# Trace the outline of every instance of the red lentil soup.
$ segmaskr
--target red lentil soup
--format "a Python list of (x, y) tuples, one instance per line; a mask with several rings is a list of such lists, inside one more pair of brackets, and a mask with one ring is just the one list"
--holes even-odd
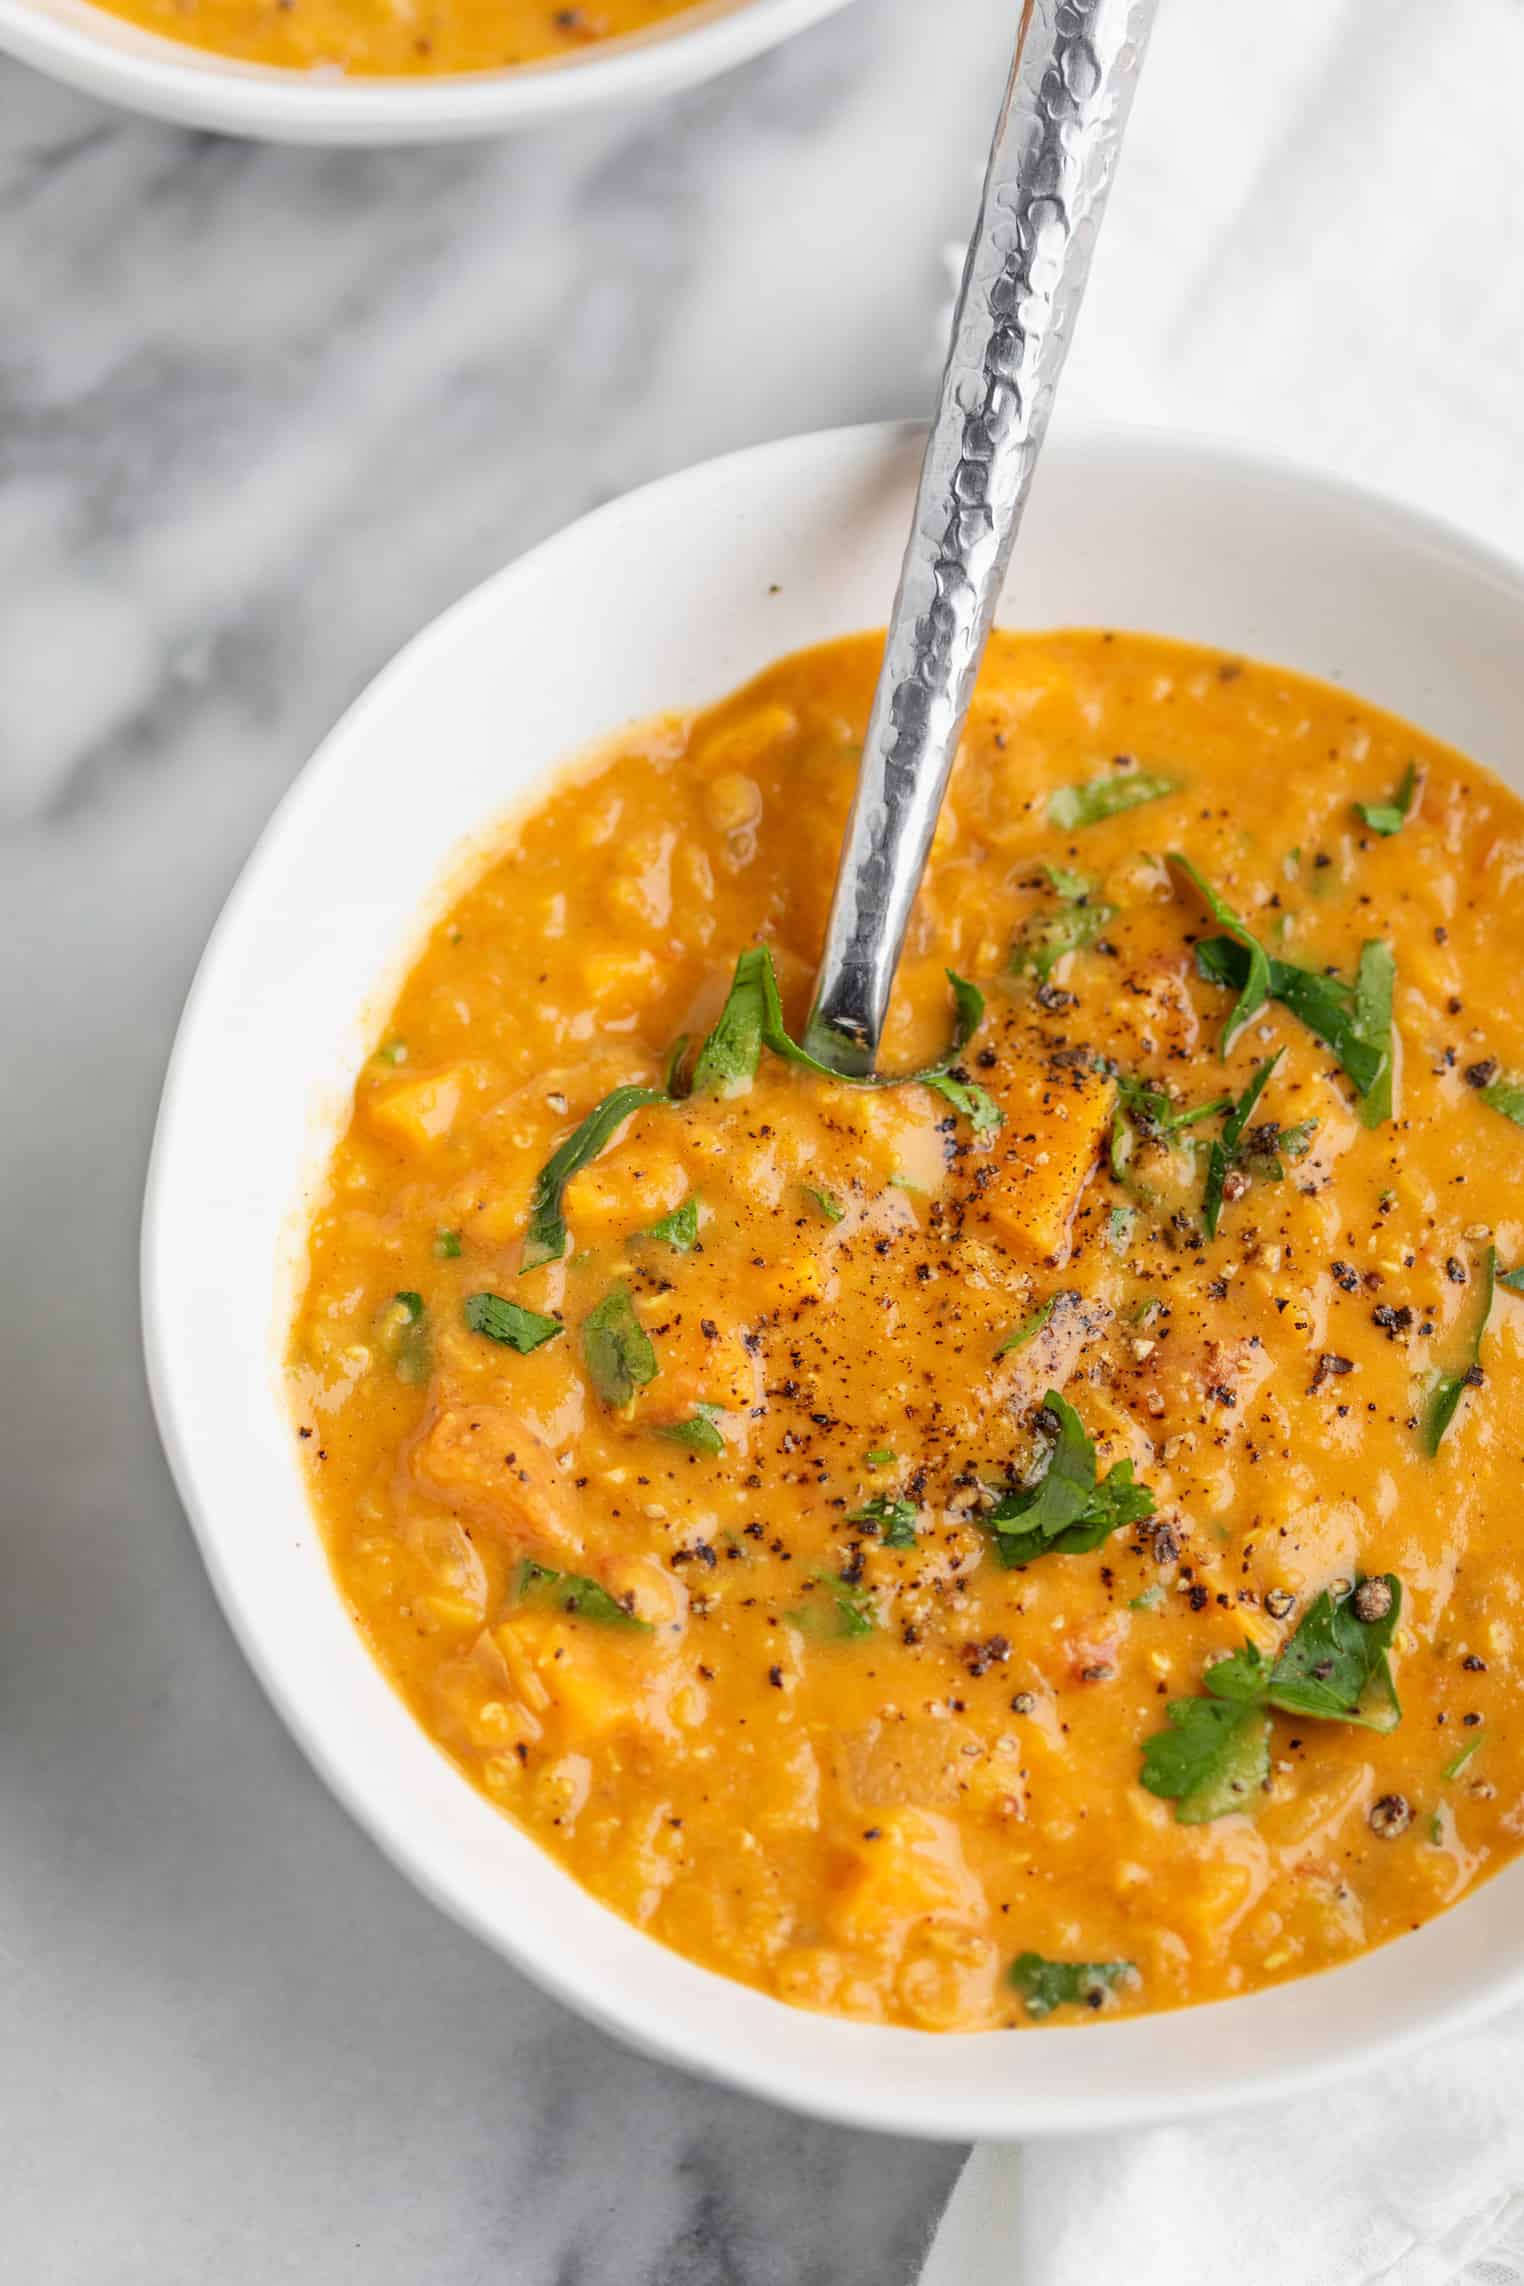
[(294, 1419), (341, 1592), (386, 1674), (459, 1770), (603, 1901), (685, 1955), (804, 2007), (950, 2031), (1150, 2010), (1243, 1992), (1343, 1960), (1426, 1921), (1515, 1852), (1524, 1820), (1524, 1562), (1511, 1521), (1523, 1462), (1524, 1116), (1524, 808), (1490, 773), (1346, 694), (1276, 669), (1139, 636), (1074, 633), (993, 642), (913, 922), (883, 1064), (921, 1079), (854, 1087), (801, 1061), (798, 1040), (881, 645), (864, 636), (787, 659), (710, 712), (643, 726), (550, 792), (430, 935), (364, 1071), (311, 1233), (309, 1278), (289, 1350)]
[(299, 70), (328, 69), (358, 76), (424, 76), (497, 70), (577, 55), (609, 39), (658, 27), (685, 13), (695, 0), (598, 0), (586, 6), (555, 6), (544, 0), (408, 0), (104, 0), (110, 11), (162, 36), (248, 62)]

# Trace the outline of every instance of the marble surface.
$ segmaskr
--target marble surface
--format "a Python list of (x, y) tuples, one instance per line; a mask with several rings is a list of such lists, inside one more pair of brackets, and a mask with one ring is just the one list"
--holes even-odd
[[(215, 1609), (160, 1459), (144, 1396), (136, 1333), (135, 1222), (153, 1109), (176, 1014), (204, 936), (259, 826), (323, 730), (404, 637), (483, 574), (595, 502), (689, 460), (776, 433), (923, 407), (948, 283), (944, 247), (966, 231), (1014, 14), (1010, 0), (866, 0), (772, 57), (661, 110), (506, 143), (388, 155), (265, 150), (132, 121), (0, 62), (0, 1031), (7, 1089), (0, 1129), (0, 1447), (0, 2270), (19, 2281), (322, 2286), (905, 2286), (952, 2178), (956, 2154), (808, 2126), (634, 2059), (557, 2009), (427, 1907), (335, 1808), (264, 1703)], [(1065, 404), (1248, 433), (1407, 493), (1518, 549), (1524, 520), (1520, 170), (1489, 165), (1485, 135), (1456, 136), (1442, 188), (1407, 160), (1428, 138), (1446, 59), (1416, 79), (1428, 11), (1390, 0), (1374, 58), (1353, 0), (1290, 0), (1273, 15), (1174, 0), (1155, 45)], [(1518, 34), (1518, 0), (1468, 0), (1466, 39)], [(1446, 263), (1461, 213), (1492, 286), (1479, 296)], [(1340, 129), (1357, 69), (1375, 128), (1357, 165)]]

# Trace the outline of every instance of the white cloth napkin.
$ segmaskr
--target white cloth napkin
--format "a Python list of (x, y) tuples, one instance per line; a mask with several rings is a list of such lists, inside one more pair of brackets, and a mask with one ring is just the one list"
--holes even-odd
[(1516, 2011), (1482, 2034), (1447, 2044), (1393, 2070), (1297, 2103), (1231, 2113), (1215, 2121), (975, 2150), (936, 2234), (920, 2286), (1418, 2286), (1518, 2286), (1524, 2272), (1524, 2018)]
[[(1215, 432), (1346, 475), (1455, 521), (1524, 556), (1524, 0), (1165, 0), (1063, 389), (1063, 409)], [(1524, 2014), (1328, 2096), (1192, 2124), (974, 2152), (934, 2239), (920, 2286), (1452, 2286), (1524, 2286)]]

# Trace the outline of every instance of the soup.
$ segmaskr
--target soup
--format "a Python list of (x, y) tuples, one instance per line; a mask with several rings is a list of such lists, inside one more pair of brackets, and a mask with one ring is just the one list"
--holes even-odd
[(362, 77), (490, 71), (572, 57), (601, 42), (661, 26), (695, 5), (695, 0), (599, 0), (588, 6), (552, 6), (545, 0), (499, 0), (489, 7), (480, 0), (108, 0), (113, 12), (159, 35), (244, 61), (296, 70), (325, 69)]
[(1513, 1675), (1524, 1632), (1524, 1564), (1510, 1520), (1524, 1444), (1518, 1369), (1524, 1322), (1524, 1009), (1508, 984), (1523, 955), (1524, 808), (1491, 774), (1344, 693), (1273, 668), (1140, 636), (1080, 633), (993, 640), (914, 916), (881, 1064), (899, 1083), (857, 1087), (810, 1068), (798, 1043), (881, 644), (865, 636), (785, 660), (714, 710), (641, 727), (552, 788), (430, 934), (370, 1059), (311, 1229), (308, 1281), (289, 1350), (294, 1423), (341, 1592), (385, 1672), (459, 1770), (605, 1903), (694, 1960), (806, 2007), (940, 2031), (1082, 2020), (1238, 1994), (1346, 1959), (1439, 1913), (1517, 1849), (1524, 1820), (1524, 1738)]

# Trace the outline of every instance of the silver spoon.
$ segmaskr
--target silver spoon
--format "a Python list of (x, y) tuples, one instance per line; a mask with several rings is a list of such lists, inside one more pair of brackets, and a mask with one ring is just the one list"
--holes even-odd
[(964, 272), (935, 421), (931, 431), (836, 884), (806, 1046), (821, 1061), (850, 1076), (872, 1072), (902, 945), (1064, 361), (1157, 0), (1024, 0), (1013, 65), (992, 148), (979, 215)]

